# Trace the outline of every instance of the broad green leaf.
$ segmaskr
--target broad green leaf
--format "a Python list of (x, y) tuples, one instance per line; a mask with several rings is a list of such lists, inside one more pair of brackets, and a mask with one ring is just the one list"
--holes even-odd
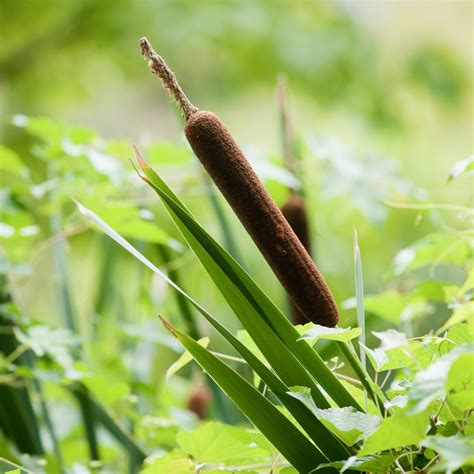
[(429, 424), (429, 417), (423, 412), (410, 416), (402, 412), (398, 412), (391, 417), (383, 419), (378, 429), (370, 436), (366, 440), (358, 456), (363, 456), (391, 449), (417, 444), (420, 440), (424, 438)]
[(361, 334), (361, 328), (331, 328), (315, 324), (314, 324), (299, 338), (303, 340), (308, 340), (312, 344), (316, 343), (319, 339), (326, 340), (334, 340), (339, 341), (346, 342), (357, 337)]
[(68, 138), (74, 143), (84, 144), (92, 142), (97, 136), (93, 130), (83, 127), (70, 125), (44, 117), (30, 117), (20, 114), (18, 114), (12, 117), (12, 124), (15, 126), (25, 128), (30, 134), (42, 139), (47, 142), (60, 144), (62, 140)]
[(188, 336), (180, 331), (170, 327), (168, 322), (168, 328), (191, 354), (201, 366), (214, 380), (229, 397), (242, 411), (245, 415), (294, 467), (304, 472), (310, 471), (326, 460), (324, 457), (294, 425), (272, 404), (263, 395), (232, 369)]
[(464, 437), (459, 434), (450, 437), (436, 436), (430, 436), (423, 440), (421, 444), (425, 447), (430, 448), (437, 452), (441, 458), (440, 462), (435, 465), (434, 472), (442, 472), (451, 473), (464, 466), (474, 466), (474, 436)]
[(465, 281), (460, 289), (460, 292), (462, 295), (468, 292), (469, 290), (474, 289), (474, 268), (472, 268), (469, 272), (467, 277)]
[(377, 337), (381, 342), (380, 348), (382, 348), (386, 350), (401, 346), (405, 346), (409, 344), (405, 334), (401, 332), (397, 331), (393, 329), (390, 329), (382, 332), (378, 331), (373, 331), (373, 335)]
[(68, 329), (62, 328), (52, 329), (46, 326), (31, 326), (24, 332), (17, 328), (13, 329), (18, 340), (33, 351), (37, 357), (48, 355), (60, 365), (67, 369), (72, 366), (73, 360), (71, 353), (71, 349), (79, 343), (78, 337), (73, 335)]
[(322, 422), (326, 426), (345, 443), (350, 446), (354, 445), (358, 441), (366, 438), (372, 434), (378, 427), (381, 421), (380, 417), (359, 412), (352, 407), (318, 409), (314, 403), (307, 388), (303, 387), (292, 387), (292, 391), (288, 394), (303, 402)]
[[(461, 391), (474, 386), (474, 345), (473, 343), (471, 352), (461, 354), (451, 365), (445, 385), (445, 391)], [(474, 399), (473, 401), (473, 407), (474, 405)]]
[(21, 474), (21, 469), (19, 468), (17, 469), (5, 471), (5, 474)]
[(448, 419), (451, 421), (459, 420), (463, 419), (465, 414), (464, 412), (473, 408), (474, 404), (474, 388), (465, 390), (449, 394), (446, 399), (446, 405), (448, 406), (448, 410), (444, 405), (440, 413), (440, 419)]
[(440, 233), (434, 233), (417, 241), (409, 247), (398, 252), (394, 260), (394, 269), (396, 276), (410, 270), (413, 270), (437, 263), (447, 263), (457, 265), (462, 265), (468, 259), (472, 252), (472, 244), (463, 239), (453, 235)]
[(406, 304), (405, 298), (401, 294), (394, 290), (390, 290), (377, 295), (370, 295), (365, 297), (365, 308), (367, 312), (372, 313), (394, 324), (399, 323), (401, 315)]
[(454, 325), (461, 323), (466, 321), (471, 323), (469, 327), (472, 327), (472, 323), (474, 320), (474, 301), (471, 301), (458, 305), (454, 308), (453, 313), (449, 319), (445, 323), (437, 332), (437, 335), (445, 331)]
[(441, 281), (429, 280), (427, 281), (423, 281), (417, 284), (413, 291), (411, 292), (411, 296), (425, 298), (432, 301), (443, 302), (445, 301), (444, 292), (444, 288), (450, 283), (446, 281)]
[(345, 461), (337, 461), (320, 466), (322, 467), (333, 467), (339, 470), (340, 473), (348, 471), (346, 470), (365, 472), (388, 472), (397, 455), (389, 455), (369, 456), (365, 456), (361, 457), (353, 456)]
[(172, 451), (152, 460), (146, 460), (139, 474), (179, 474), (192, 473), (196, 472), (194, 463), (181, 451), (177, 449)]
[(375, 349), (366, 348), (366, 351), (371, 361), (373, 366), (377, 371), (381, 371), (404, 367), (408, 365), (410, 361), (410, 356), (404, 349), (408, 344), (405, 334), (404, 334), (393, 329), (382, 332), (372, 332), (381, 342), (380, 346)]
[[(474, 389), (471, 389), (459, 392), (449, 395), (448, 400), (448, 404), (453, 407), (460, 411), (470, 410), (473, 406), (474, 402)], [(471, 368), (472, 371), (472, 365)]]
[(269, 458), (272, 453), (267, 450), (262, 448), (262, 443), (260, 442), (261, 434), (237, 427), (225, 425), (217, 422), (209, 422), (190, 432), (183, 432), (179, 434), (177, 440), (181, 449), (192, 457), (198, 463), (237, 463), (265, 462), (265, 458)]
[(26, 173), (27, 169), (26, 165), (22, 162), (19, 156), (12, 150), (3, 145), (0, 144), (0, 170), (2, 174), (2, 178), (1, 182), (2, 186), (5, 186), (4, 180), (5, 178), (4, 172), (11, 173), (15, 175), (22, 175)]
[[(167, 370), (165, 379), (167, 383), (171, 377), (193, 360), (192, 355), (186, 350)], [(209, 337), (205, 337), (198, 340), (197, 342), (204, 347), (208, 348), (207, 347), (209, 343)]]
[(447, 340), (452, 341), (457, 345), (467, 344), (470, 343), (474, 343), (474, 327), (466, 323), (459, 323), (450, 327), (445, 336)]
[(471, 174), (474, 169), (474, 154), (465, 159), (456, 162), (452, 167), (449, 173), (448, 181), (450, 182), (455, 179), (464, 174)]
[[(422, 411), (435, 399), (444, 396), (449, 388), (448, 382), (451, 369), (454, 363), (462, 357), (462, 363), (461, 368), (466, 367), (467, 372), (471, 368), (465, 364), (472, 360), (472, 356), (474, 349), (474, 345), (470, 344), (457, 347), (438, 359), (426, 369), (416, 373), (413, 384), (409, 392), (410, 408), (410, 413), (418, 413)], [(455, 382), (459, 382), (460, 378), (459, 372), (453, 376)], [(469, 355), (468, 359), (463, 357)]]

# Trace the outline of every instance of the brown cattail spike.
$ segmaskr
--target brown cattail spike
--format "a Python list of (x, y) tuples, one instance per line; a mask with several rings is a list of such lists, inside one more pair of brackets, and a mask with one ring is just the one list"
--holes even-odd
[(152, 72), (158, 75), (181, 107), (186, 118), (185, 134), (193, 150), (250, 235), (289, 295), (308, 320), (317, 321), (320, 325), (333, 326), (338, 322), (338, 310), (329, 288), (309, 255), (265, 189), (228, 130), (215, 114), (197, 110), (186, 97), (173, 74), (162, 58), (155, 53), (147, 40), (143, 37), (140, 41), (142, 53), (149, 61)]
[(210, 112), (198, 111), (189, 118), (185, 125), (185, 134), (194, 152), (235, 212), (291, 298), (309, 321), (315, 321), (324, 326), (334, 326), (338, 320), (338, 310), (332, 295), (328, 287), (308, 253), (298, 239), (278, 208), (265, 189), (228, 130), (216, 115)]

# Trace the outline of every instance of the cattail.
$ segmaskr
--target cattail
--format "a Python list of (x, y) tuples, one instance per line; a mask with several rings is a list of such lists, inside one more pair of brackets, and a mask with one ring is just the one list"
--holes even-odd
[(188, 397), (187, 403), (187, 407), (189, 411), (193, 412), (201, 419), (206, 418), (210, 401), (211, 401), (212, 395), (207, 385), (203, 384), (198, 384), (193, 387)]
[[(309, 254), (311, 250), (310, 236), (307, 216), (305, 202), (303, 197), (295, 192), (292, 192), (281, 208), (282, 213), (303, 246), (304, 246)], [(304, 324), (308, 322), (308, 320), (298, 308), (291, 298), (289, 296), (288, 303), (292, 318), (293, 324)]]
[(146, 38), (142, 38), (140, 42), (142, 53), (149, 62), (150, 70), (159, 76), (182, 110), (185, 118), (185, 135), (193, 150), (250, 235), (290, 297), (307, 319), (326, 326), (334, 326), (338, 320), (338, 310), (330, 290), (308, 253), (295, 234), (279, 209), (265, 189), (230, 133), (218, 117), (213, 113), (199, 110), (193, 106), (185, 95), (172, 72), (161, 57), (157, 55)]
[[(277, 101), (280, 119), (280, 133), (284, 163), (288, 170), (298, 176), (300, 169), (300, 158), (296, 144), (295, 133), (288, 109), (287, 96), (287, 84), (286, 77), (279, 75), (277, 83)], [(304, 197), (297, 191), (290, 188), (290, 194), (287, 200), (281, 208), (282, 213), (288, 222), (298, 238), (309, 254), (311, 255), (311, 246), (310, 233)], [(291, 318), (294, 324), (306, 324), (308, 320), (295, 304), (292, 299), (288, 295), (288, 305), (290, 310)]]

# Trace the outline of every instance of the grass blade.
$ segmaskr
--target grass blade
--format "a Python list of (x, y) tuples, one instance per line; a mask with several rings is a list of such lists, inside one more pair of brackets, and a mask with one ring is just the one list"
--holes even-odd
[[(244, 270), (195, 220), (179, 199), (166, 184), (140, 157), (140, 163), (145, 174), (142, 178), (156, 191), (179, 229), (237, 315), (261, 350), (263, 342), (255, 340), (262, 335), (262, 328), (270, 328), (272, 331), (265, 331), (265, 337), (272, 340), (272, 346), (267, 343), (263, 351), (274, 348), (273, 344), (277, 345), (289, 355), (283, 358), (286, 364), (290, 363), (294, 366), (301, 368), (300, 362), (321, 385), (339, 406), (352, 406), (359, 410), (361, 409), (357, 402), (334, 375), (315, 351), (304, 341), (298, 342), (299, 334), (294, 327)], [(301, 385), (310, 387), (312, 395), (317, 405), (321, 407), (328, 406), (325, 398), (313, 383), (303, 382), (287, 382), (291, 385)], [(294, 377), (296, 373), (292, 368), (289, 376)], [(275, 366), (275, 370), (283, 370), (284, 367)], [(297, 377), (303, 377), (300, 369)], [(247, 311), (249, 317), (244, 321)], [(258, 325), (261, 329), (251, 328)], [(284, 344), (278, 344), (278, 338)], [(274, 361), (268, 360), (274, 367)], [(273, 338), (271, 333), (278, 337)]]
[(99, 449), (96, 436), (96, 417), (88, 395), (88, 391), (84, 390), (76, 393), (74, 393), (79, 404), (82, 415), (85, 433), (89, 450), (90, 460), (100, 460)]
[(384, 416), (384, 403), (385, 397), (382, 391), (369, 375), (366, 368), (365, 335), (365, 321), (364, 298), (363, 278), (361, 257), (358, 242), (357, 232), (354, 229), (354, 253), (355, 275), (355, 285), (357, 308), (357, 317), (358, 325), (362, 332), (359, 337), (360, 359), (358, 358), (354, 349), (351, 343), (338, 342), (337, 345), (349, 363), (361, 382), (365, 390), (366, 400), (366, 413), (368, 409), (367, 394), (371, 398)]
[(286, 458), (292, 465), (302, 472), (308, 472), (316, 468), (319, 464), (323, 463), (325, 458), (319, 450), (270, 402), (251, 385), (237, 373), (187, 335), (173, 328), (167, 321), (162, 319), (167, 328), (193, 356), (199, 364), (215, 381), (243, 412), (246, 416)]
[(355, 285), (357, 309), (357, 317), (358, 325), (361, 330), (361, 333), (359, 337), (360, 345), (359, 343), (360, 351), (360, 360), (364, 369), (366, 369), (366, 353), (365, 351), (366, 341), (364, 299), (364, 294), (363, 279), (360, 249), (358, 245), (358, 239), (357, 232), (354, 228), (354, 252), (355, 274)]
[(77, 383), (69, 387), (74, 396), (81, 401), (81, 403), (87, 404), (88, 409), (93, 413), (93, 418), (100, 422), (109, 433), (132, 455), (141, 462), (144, 460), (147, 455), (135, 442), (131, 437), (129, 433), (116, 422), (98, 402), (97, 403), (83, 384)]
[[(39, 428), (33, 408), (28, 390), (24, 385), (19, 387), (0, 384), (0, 426), (5, 433), (14, 443), (20, 452), (40, 455), (44, 452), (41, 440)], [(8, 314), (0, 306), (0, 326), (5, 330), (0, 333), (0, 353), (6, 357), (13, 352), (20, 346), (13, 332), (13, 323)], [(18, 361), (19, 362), (25, 354), (23, 354)], [(18, 381), (24, 382), (22, 378)], [(11, 328), (11, 332), (7, 329)]]
[(278, 397), (325, 454), (331, 459), (339, 460), (347, 457), (348, 451), (331, 432), (314, 417), (308, 409), (302, 404), (286, 394), (290, 389), (271, 371), (243, 344), (196, 301), (184, 291), (163, 272), (152, 263), (119, 234), (90, 210), (76, 202), (81, 213), (93, 222), (104, 232), (156, 274), (164, 280), (191, 303), (207, 320), (235, 349), (249, 364), (261, 378)]
[[(366, 355), (365, 348), (366, 346), (365, 329), (364, 293), (362, 268), (360, 250), (358, 243), (358, 238), (356, 229), (354, 229), (354, 238), (353, 242), (354, 250), (355, 280), (356, 301), (357, 307), (357, 317), (358, 325), (361, 330), (361, 333), (359, 337), (359, 345), (360, 359), (363, 369), (366, 370)], [(367, 389), (365, 392), (365, 403), (366, 413), (368, 410), (368, 400)]]

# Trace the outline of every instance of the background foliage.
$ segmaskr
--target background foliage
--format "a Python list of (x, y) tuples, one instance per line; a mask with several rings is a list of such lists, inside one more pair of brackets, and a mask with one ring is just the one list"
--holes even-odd
[[(0, 386), (27, 386), (15, 416), (30, 420), (29, 437), (20, 424), (16, 434), (2, 432), (0, 457), (32, 469), (98, 469), (89, 459), (95, 445), (103, 465), (116, 470), (128, 464), (135, 473), (144, 455), (168, 452), (149, 472), (163, 472), (160, 463), (177, 460), (173, 472), (192, 472), (195, 463), (249, 465), (275, 460), (275, 450), (260, 433), (243, 429), (245, 419), (193, 364), (171, 367), (183, 349), (159, 324), (158, 312), (190, 335), (211, 338), (200, 341), (215, 352), (236, 355), (216, 332), (152, 273), (80, 215), (72, 197), (97, 214), (235, 333), (242, 327), (153, 194), (137, 177), (129, 162), (132, 142), (138, 143), (150, 163), (192, 211), (199, 223), (243, 265), (269, 297), (286, 312), (285, 294), (243, 230), (208, 180), (184, 141), (180, 119), (139, 56), (137, 39), (145, 33), (173, 68), (195, 104), (218, 113), (234, 133), (277, 203), (282, 205), (290, 187), (304, 187), (309, 212), (315, 258), (342, 308), (341, 327), (356, 326), (352, 235), (356, 226), (363, 260), (368, 357), (392, 402), (403, 418), (406, 406), (438, 416), (444, 428), (427, 436), (423, 426), (413, 427), (414, 438), (403, 442), (423, 446), (440, 469), (455, 470), (467, 449), (459, 434), (472, 435), (467, 413), (470, 386), (462, 377), (470, 365), (462, 344), (469, 342), (466, 321), (472, 313), (472, 160), (472, 4), (468, 2), (387, 2), (225, 1), (96, 2), (87, 0), (14, 2), (0, 1), (0, 126), (2, 328), (14, 321), (17, 327), (1, 333)], [(284, 169), (275, 92), (277, 74), (287, 76), (291, 117), (298, 134), (302, 172), (296, 177)], [(351, 445), (369, 437), (361, 452), (368, 457), (383, 449), (390, 422), (386, 418), (376, 432), (373, 425), (339, 430)], [(215, 421), (200, 424), (188, 401), (197, 388), (210, 400), (208, 415)], [(326, 361), (338, 354), (335, 344), (322, 339), (316, 347)], [(39, 457), (25, 458), (17, 448), (26, 442)], [(235, 361), (230, 364), (248, 378), (252, 371)], [(333, 369), (351, 377), (351, 369), (334, 365)], [(435, 381), (430, 366), (442, 366)], [(448, 392), (454, 400), (438, 406)], [(245, 331), (238, 336), (250, 344)]]

